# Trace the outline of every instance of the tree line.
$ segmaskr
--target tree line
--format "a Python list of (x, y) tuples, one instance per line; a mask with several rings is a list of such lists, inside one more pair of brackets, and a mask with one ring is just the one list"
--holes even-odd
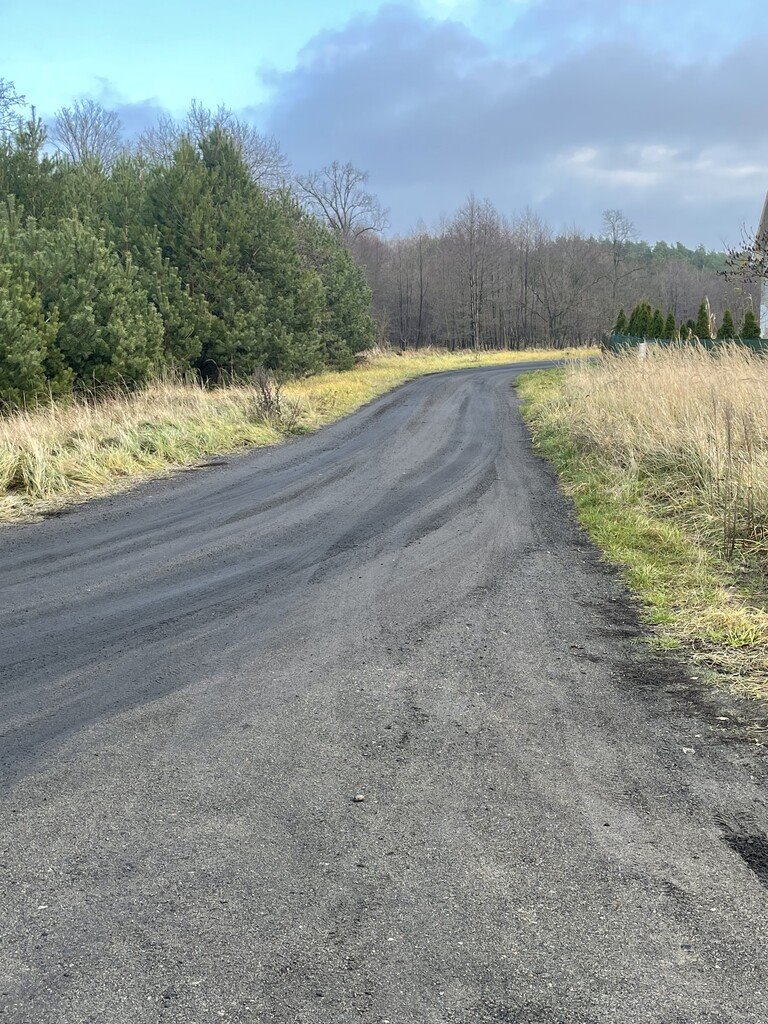
[(374, 338), (369, 289), (341, 234), (315, 215), (282, 178), (284, 163), (278, 147), (224, 110), (211, 112), (194, 103), (185, 121), (162, 120), (129, 149), (124, 146), (116, 117), (90, 101), (60, 110), (51, 133), (33, 111), (23, 121), (13, 115), (22, 98), (0, 80), (0, 401), (7, 406), (96, 385), (140, 382), (165, 367), (196, 371), (209, 380), (244, 376), (262, 367), (289, 374), (308, 374), (324, 367), (345, 368), (353, 365), (355, 353), (370, 346)]
[[(61, 109), (48, 127), (33, 112), (22, 118), (24, 98), (0, 78), (0, 402), (6, 405), (95, 385), (140, 382), (164, 367), (193, 370), (210, 382), (246, 375), (261, 367), (292, 375), (352, 366), (356, 353), (373, 344), (489, 348), (591, 344), (608, 332), (620, 307), (654, 320), (657, 309), (663, 330), (695, 329), (702, 294), (725, 323), (725, 310), (735, 311), (742, 328), (755, 306), (765, 247), (743, 256), (637, 240), (632, 223), (618, 210), (606, 210), (600, 235), (586, 235), (575, 229), (555, 231), (531, 211), (509, 216), (473, 196), (431, 230), (422, 225), (406, 236), (386, 237), (387, 212), (368, 188), (368, 174), (348, 163), (337, 162), (305, 175), (294, 175), (278, 143), (222, 107), (212, 111), (194, 102), (183, 121), (164, 116), (128, 145), (117, 115), (89, 99)], [(643, 332), (659, 329), (649, 322), (637, 328)]]
[(605, 211), (602, 233), (594, 237), (575, 230), (555, 231), (530, 210), (507, 218), (490, 203), (470, 197), (461, 208), (433, 229), (422, 226), (407, 236), (388, 239), (368, 234), (353, 244), (354, 253), (365, 269), (373, 294), (374, 311), (382, 340), (402, 347), (432, 345), (481, 348), (524, 347), (536, 344), (562, 346), (595, 343), (613, 326), (618, 308), (632, 309), (640, 301), (671, 312), (677, 325), (695, 319), (703, 293), (720, 316), (727, 307), (741, 318), (756, 306), (757, 290), (754, 283), (726, 277), (726, 254), (660, 242), (652, 246), (636, 239), (632, 223), (618, 210)]

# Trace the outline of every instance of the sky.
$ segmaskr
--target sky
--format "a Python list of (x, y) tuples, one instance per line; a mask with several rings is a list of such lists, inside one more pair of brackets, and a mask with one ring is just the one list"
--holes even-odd
[(720, 248), (757, 222), (768, 185), (768, 97), (764, 85), (768, 54), (767, 0), (407, 0), (383, 4), (377, 0), (218, 0), (136, 0), (124, 6), (86, 0), (0, 0), (0, 78), (10, 79), (44, 117), (80, 97), (91, 97), (118, 110), (128, 135), (138, 132), (163, 112), (181, 116), (193, 97), (212, 107), (222, 102), (279, 140), (296, 170), (302, 173), (336, 159), (349, 160), (370, 172), (370, 185), (390, 211), (391, 232), (406, 232), (422, 220), (432, 226), (471, 194), (489, 199), (510, 216), (529, 207), (558, 229), (572, 227), (598, 232), (603, 209), (620, 207), (634, 223), (638, 237)]

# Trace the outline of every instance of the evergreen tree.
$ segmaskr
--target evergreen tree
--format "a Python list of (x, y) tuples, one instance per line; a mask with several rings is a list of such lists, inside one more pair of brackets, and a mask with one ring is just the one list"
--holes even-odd
[(200, 359), (204, 341), (211, 329), (212, 317), (204, 295), (193, 296), (182, 280), (178, 271), (169, 260), (164, 258), (159, 247), (148, 240), (145, 248), (129, 255), (135, 262), (139, 281), (148, 298), (161, 317), (163, 329), (163, 362), (177, 369), (183, 369), (196, 366)]
[(370, 312), (371, 294), (362, 272), (338, 237), (276, 189), (267, 195), (256, 182), (252, 155), (233, 120), (211, 118), (194, 133), (175, 133), (173, 154), (116, 157), (114, 161), (53, 157), (47, 154), (45, 126), (34, 114), (27, 122), (0, 135), (0, 201), (9, 197), (0, 219), (0, 401), (17, 404), (44, 392), (93, 382), (140, 381), (159, 366), (196, 367), (207, 377), (248, 374), (261, 365), (289, 374), (311, 373), (325, 366), (350, 367), (357, 352), (371, 344), (375, 334)]
[(223, 371), (246, 375), (261, 365), (294, 373), (314, 372), (324, 363), (319, 324), (323, 313), (323, 287), (319, 276), (305, 264), (300, 255), (295, 225), (277, 200), (268, 198), (252, 180), (241, 153), (222, 129), (216, 128), (196, 147), (184, 139), (176, 150), (171, 167), (157, 169), (149, 188), (149, 213), (157, 226), (163, 254), (178, 268), (183, 282), (194, 296), (203, 295), (213, 318), (199, 358), (200, 369), (209, 377)]
[(709, 311), (707, 305), (706, 300), (703, 300), (699, 308), (698, 315), (693, 328), (693, 332), (699, 340), (709, 340), (711, 337), (711, 328), (709, 316)]
[(652, 334), (653, 320), (653, 315), (649, 302), (642, 302), (638, 308), (638, 315), (636, 327), (637, 332), (636, 336), (645, 339), (649, 338)]
[(627, 334), (631, 337), (638, 337), (637, 331), (639, 310), (639, 304), (632, 309), (627, 326)]
[(677, 332), (677, 328), (674, 313), (670, 312), (669, 313), (664, 324), (663, 332), (661, 336), (664, 340), (674, 340)]
[(48, 354), (49, 376), (55, 380), (68, 371), (76, 382), (95, 383), (143, 380), (159, 364), (162, 354), (162, 320), (140, 285), (137, 270), (130, 262), (125, 267), (103, 238), (77, 219), (70, 219), (53, 229), (40, 228), (33, 220), (19, 230), (0, 229), (0, 259), (10, 264), (18, 275), (27, 273), (36, 284), (43, 312), (58, 321), (56, 335)]
[(759, 321), (752, 309), (748, 309), (745, 313), (742, 329), (740, 335), (741, 339), (752, 340), (759, 340), (761, 336)]
[(655, 339), (661, 339), (664, 335), (664, 319), (661, 311), (657, 308), (652, 315), (649, 333), (649, 336)]
[(730, 310), (726, 309), (724, 313), (723, 320), (717, 332), (717, 338), (720, 340), (733, 340), (736, 336), (736, 331), (732, 315)]
[(360, 270), (337, 234), (320, 223), (316, 218), (301, 214), (298, 223), (302, 252), (306, 261), (318, 274), (322, 282), (324, 293), (324, 312), (321, 319), (320, 330), (327, 364), (336, 369), (350, 369), (354, 364), (355, 354), (369, 347), (374, 342), (375, 328), (369, 312), (371, 297), (370, 290)]
[(40, 223), (45, 226), (56, 226), (61, 220), (75, 218), (90, 225), (98, 232), (108, 228), (108, 211), (110, 184), (110, 179), (100, 161), (92, 160), (84, 160), (76, 164), (60, 158), (54, 170), (55, 190), (55, 206), (51, 207), (40, 219)]
[(15, 206), (27, 216), (42, 218), (52, 211), (58, 211), (58, 196), (59, 184), (56, 177), (58, 162), (43, 151), (47, 137), (45, 125), (33, 113), (29, 120), (18, 125), (15, 131), (0, 141), (0, 198), (12, 196)]
[(628, 323), (624, 308), (620, 309), (615, 325), (613, 333), (619, 335), (623, 335), (627, 334)]
[(122, 156), (113, 167), (107, 184), (103, 217), (109, 239), (125, 263), (130, 259), (137, 269), (141, 286), (162, 318), (164, 361), (178, 368), (194, 366), (199, 359), (203, 340), (210, 331), (211, 317), (204, 295), (192, 296), (182, 280), (179, 271), (162, 253), (158, 229), (148, 218), (147, 169), (139, 161), (129, 156)]
[(56, 310), (47, 316), (34, 286), (28, 275), (16, 273), (9, 264), (0, 264), (0, 405), (20, 405), (43, 394), (50, 388), (54, 391), (65, 391), (70, 382), (70, 375), (61, 371), (53, 380), (49, 373), (50, 367), (49, 357), (57, 332)]

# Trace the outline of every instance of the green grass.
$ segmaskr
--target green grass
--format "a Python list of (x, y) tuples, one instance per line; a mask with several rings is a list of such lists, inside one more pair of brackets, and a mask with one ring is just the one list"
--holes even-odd
[(580, 444), (562, 416), (554, 413), (555, 404), (561, 396), (567, 371), (555, 370), (526, 374), (518, 380), (523, 414), (531, 428), (536, 450), (555, 467), (566, 493), (572, 498), (580, 523), (608, 560), (619, 567), (627, 584), (640, 600), (645, 620), (650, 628), (650, 642), (657, 648), (684, 650), (697, 662), (744, 695), (768, 697), (767, 615), (759, 598), (762, 580), (742, 567), (738, 573), (716, 544), (696, 530), (683, 505), (679, 508), (660, 502), (657, 496), (662, 490), (651, 477), (644, 477), (612, 462), (609, 456)]

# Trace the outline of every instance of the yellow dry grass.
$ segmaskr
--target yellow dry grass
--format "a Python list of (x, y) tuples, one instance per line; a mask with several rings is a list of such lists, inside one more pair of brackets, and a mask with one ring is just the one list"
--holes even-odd
[(768, 550), (768, 360), (732, 344), (711, 352), (698, 347), (651, 347), (644, 361), (633, 351), (587, 363), (574, 362), (561, 374), (527, 385), (529, 415), (541, 450), (558, 466), (586, 527), (613, 560), (624, 566), (630, 582), (644, 599), (661, 645), (689, 647), (698, 659), (726, 673), (744, 691), (765, 695), (768, 676), (768, 631), (766, 557)]
[(428, 350), (402, 355), (371, 353), (353, 371), (325, 373), (285, 385), (282, 415), (266, 414), (256, 386), (241, 384), (210, 390), (192, 380), (160, 379), (135, 392), (114, 393), (96, 401), (78, 400), (60, 402), (0, 417), (0, 522), (28, 518), (59, 507), (130, 486), (133, 482), (193, 464), (208, 456), (281, 441), (291, 433), (310, 431), (341, 417), (402, 382), (425, 373), (476, 366), (485, 366), (564, 356), (566, 352), (540, 349), (533, 351), (455, 352)]
[(714, 354), (699, 347), (652, 348), (644, 361), (631, 353), (603, 359), (595, 365), (573, 364), (566, 376), (559, 411), (568, 418), (572, 434), (587, 448), (609, 452), (611, 462), (636, 478), (644, 478), (673, 512), (681, 512), (694, 523), (697, 530), (721, 545), (728, 556), (736, 549), (764, 550), (768, 529), (768, 360), (733, 344)]

